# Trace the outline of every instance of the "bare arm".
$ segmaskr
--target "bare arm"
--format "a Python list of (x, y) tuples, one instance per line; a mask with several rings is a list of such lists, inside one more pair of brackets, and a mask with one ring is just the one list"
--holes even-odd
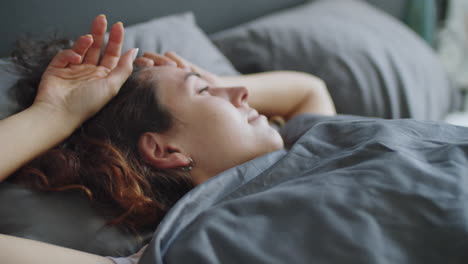
[(34, 158), (62, 141), (74, 131), (79, 125), (105, 105), (118, 91), (132, 71), (132, 55), (133, 50), (120, 57), (120, 52), (123, 36), (123, 27), (121, 23), (114, 25), (111, 31), (111, 42), (115, 42), (106, 51), (99, 64), (98, 63), (102, 43), (94, 43), (94, 39), (103, 39), (107, 26), (104, 16), (98, 16), (93, 24), (94, 36), (84, 35), (77, 40), (73, 48), (59, 52), (50, 63), (43, 75), (33, 105), (27, 109), (6, 119), (0, 121), (0, 144), (2, 148), (0, 156), (0, 182), (4, 180), (16, 170)]
[(8, 176), (34, 158), (57, 144), (63, 140), (72, 133), (79, 123), (72, 118), (68, 118), (64, 113), (49, 110), (45, 107), (37, 106), (33, 106), (25, 110), (0, 121), (0, 144), (2, 148), (0, 156), (0, 181), (5, 180)]
[(21, 238), (4, 235), (0, 234), (0, 259), (3, 264), (17, 264), (21, 263), (48, 264), (60, 264), (64, 263), (71, 264), (112, 264), (112, 261), (104, 257), (79, 251), (40, 242)]
[(323, 81), (312, 75), (304, 73), (289, 71), (276, 71), (272, 72), (260, 73), (240, 76), (226, 77), (219, 77), (222, 84), (227, 86), (240, 85), (247, 87), (249, 91), (249, 96), (248, 101), (250, 105), (261, 113), (268, 116), (280, 116), (288, 120), (297, 115), (305, 113), (312, 113), (326, 115), (335, 115), (336, 111), (333, 102)]
[[(42, 76), (33, 105), (22, 112), (0, 121), (0, 144), (2, 148), (0, 152), (0, 181), (4, 180), (12, 173), (38, 155), (54, 146), (70, 135), (79, 125), (98, 111), (117, 93), (124, 82), (132, 72), (132, 64), (136, 50), (128, 51), (121, 57), (120, 52), (123, 36), (123, 27), (122, 23), (116, 23), (112, 28), (109, 39), (112, 44), (108, 45), (100, 61), (102, 41), (107, 27), (107, 23), (104, 16), (98, 16), (93, 23), (93, 35), (86, 35), (79, 38), (73, 48), (59, 52), (52, 60)], [(0, 262), (8, 264), (38, 264), (71, 263), (90, 264), (113, 263), (109, 260), (99, 256), (35, 241), (0, 234)]]

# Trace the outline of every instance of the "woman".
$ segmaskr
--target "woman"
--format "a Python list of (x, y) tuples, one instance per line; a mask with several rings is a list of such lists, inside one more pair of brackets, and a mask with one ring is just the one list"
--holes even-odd
[[(333, 104), (322, 82), (309, 75), (289, 72), (269, 73), (240, 77), (221, 78), (192, 65), (173, 53), (162, 55), (148, 53), (134, 61), (139, 68), (132, 72), (132, 63), (138, 51), (134, 48), (120, 56), (123, 37), (123, 23), (113, 25), (104, 55), (100, 58), (107, 23), (104, 15), (100, 15), (94, 20), (91, 34), (79, 38), (71, 49), (62, 50), (49, 62), (45, 60), (36, 64), (29, 61), (27, 56), (18, 56), (17, 61), (28, 75), (19, 84), (20, 93), (25, 99), (20, 102), (26, 109), (0, 122), (0, 138), (4, 154), (0, 160), (0, 181), (15, 173), (16, 181), (44, 190), (82, 189), (98, 201), (109, 204), (116, 218), (112, 222), (134, 227), (156, 226), (173, 204), (189, 190), (227, 169), (283, 147), (283, 141), (277, 132), (270, 127), (265, 116), (281, 116), (287, 119), (305, 112), (335, 114)], [(0, 240), (3, 261), (7, 263), (111, 263), (109, 259), (45, 244), (1, 235)], [(27, 90), (38, 86), (36, 97), (24, 96), (34, 94)], [(45, 61), (49, 64), (44, 72), (40, 70)], [(32, 254), (20, 254), (25, 251)]]

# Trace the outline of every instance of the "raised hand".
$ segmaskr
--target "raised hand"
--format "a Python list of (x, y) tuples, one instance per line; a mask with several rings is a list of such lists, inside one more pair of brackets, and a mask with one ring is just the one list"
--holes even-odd
[(136, 59), (135, 64), (140, 67), (163, 66), (165, 65), (170, 66), (175, 66), (184, 69), (188, 71), (193, 71), (199, 73), (203, 79), (212, 85), (219, 85), (221, 81), (220, 77), (192, 63), (181, 57), (174, 52), (167, 52), (163, 55), (151, 52), (145, 52), (143, 56)]
[(55, 56), (44, 73), (33, 105), (43, 107), (63, 113), (79, 122), (83, 122), (102, 108), (111, 98), (117, 94), (120, 88), (131, 73), (133, 68), (132, 64), (138, 49), (129, 50), (121, 57), (121, 50), (124, 33), (123, 25), (119, 22), (113, 25), (110, 34), (108, 44), (101, 59), (100, 55), (104, 44), (104, 38), (107, 27), (107, 22), (104, 14), (94, 18), (91, 34), (79, 37), (71, 49), (63, 50)]

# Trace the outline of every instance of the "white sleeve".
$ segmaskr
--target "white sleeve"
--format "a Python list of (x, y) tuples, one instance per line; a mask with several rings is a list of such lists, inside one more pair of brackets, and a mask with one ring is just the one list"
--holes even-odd
[(138, 262), (147, 246), (146, 244), (143, 248), (142, 248), (136, 253), (127, 257), (121, 257), (117, 258), (111, 257), (106, 257), (115, 263), (116, 264), (137, 264), (137, 262)]

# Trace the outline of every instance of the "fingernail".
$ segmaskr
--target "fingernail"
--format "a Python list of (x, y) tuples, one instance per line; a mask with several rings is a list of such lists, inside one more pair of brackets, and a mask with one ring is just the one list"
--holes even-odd
[(117, 25), (119, 24), (123, 26), (123, 24), (120, 20), (119, 22), (114, 23)]
[(139, 48), (135, 48), (134, 47), (132, 56), (133, 60), (135, 60), (138, 54)]

